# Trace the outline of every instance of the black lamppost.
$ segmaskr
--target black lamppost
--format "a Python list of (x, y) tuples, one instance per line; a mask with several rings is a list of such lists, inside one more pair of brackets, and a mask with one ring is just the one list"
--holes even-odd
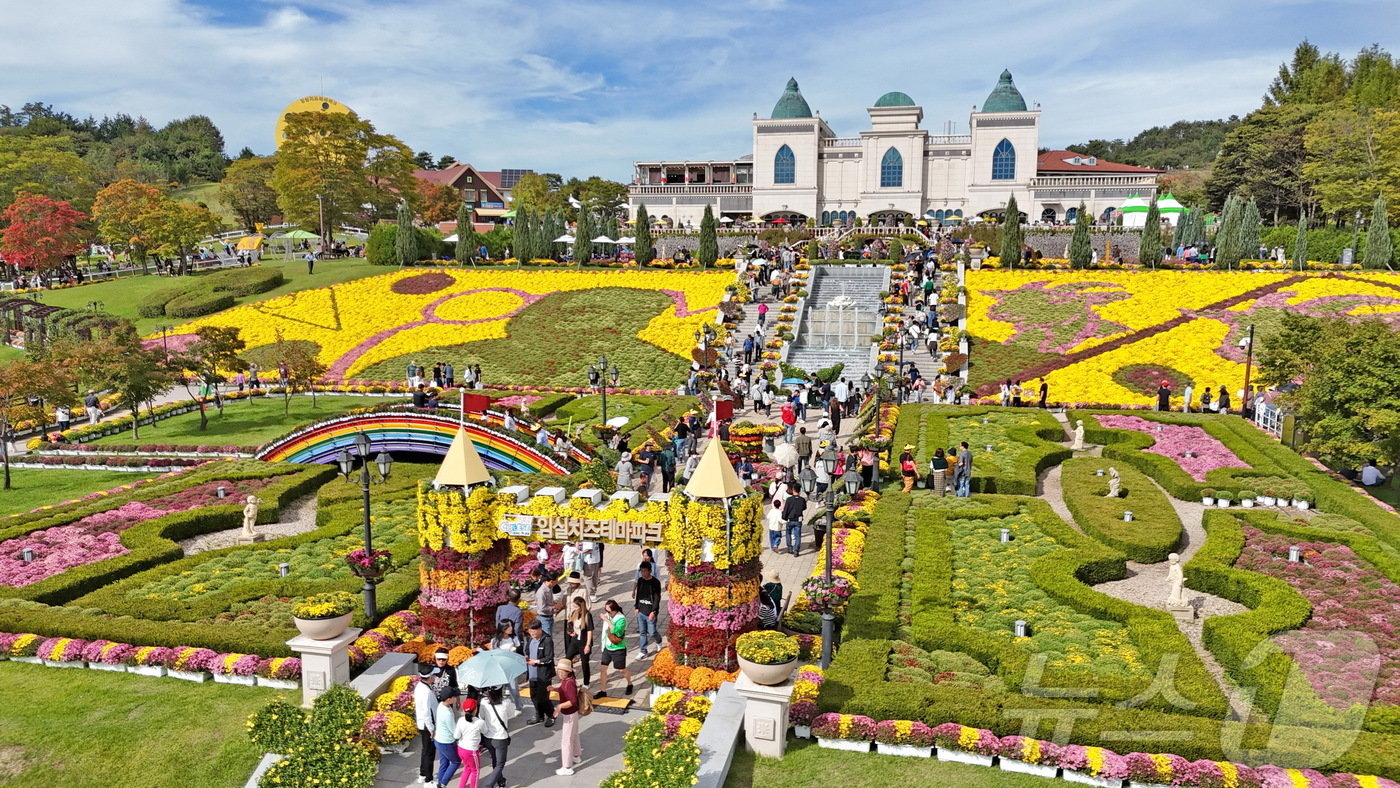
[(1353, 241), (1351, 245), (1352, 253), (1352, 258), (1351, 262), (1356, 263), (1358, 259), (1359, 232), (1363, 217), (1362, 211), (1358, 208), (1354, 216), (1354, 230)]
[(617, 385), (620, 375), (618, 368), (614, 365), (609, 370), (609, 362), (605, 355), (601, 355), (596, 366), (587, 367), (587, 374), (590, 386), (600, 390), (602, 399), (601, 404), (602, 421), (605, 426), (607, 422), (607, 391), (610, 377), (613, 386)]
[[(837, 487), (836, 483), (839, 460), (835, 447), (829, 444), (818, 459), (830, 480), (825, 491), (824, 502), (826, 525), (824, 560), (824, 580), (829, 586), (833, 579), (834, 512)], [(822, 611), (822, 646), (821, 665), (824, 670), (831, 664), (835, 631), (835, 615), (827, 608)], [(851, 497), (859, 490), (860, 476), (853, 470), (847, 470), (840, 478), (846, 494)], [(816, 475), (809, 466), (800, 473), (801, 486), (809, 496), (816, 490)]]
[[(361, 432), (356, 435), (354, 444), (356, 451), (354, 455), (347, 449), (342, 449), (336, 459), (343, 477), (348, 481), (354, 468), (354, 457), (361, 459), (360, 478), (363, 500), (363, 527), (364, 549), (367, 557), (372, 554), (371, 508), (370, 491), (371, 479), (370, 464), (371, 441), (366, 433)], [(366, 619), (370, 624), (377, 618), (375, 582), (365, 577), (363, 591)], [(378, 466), (382, 480), (388, 480), (393, 460), (387, 451), (380, 451), (374, 461)]]

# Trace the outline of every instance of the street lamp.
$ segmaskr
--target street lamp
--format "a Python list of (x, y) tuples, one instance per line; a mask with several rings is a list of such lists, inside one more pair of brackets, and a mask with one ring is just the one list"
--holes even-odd
[(1351, 262), (1357, 262), (1357, 255), (1359, 240), (1359, 231), (1363, 217), (1362, 211), (1358, 208), (1355, 213), (1354, 218), (1354, 230), (1353, 241), (1351, 245), (1352, 253), (1352, 258)]
[(1246, 346), (1247, 355), (1242, 400), (1240, 404), (1241, 410), (1241, 415), (1250, 418), (1248, 411), (1251, 398), (1250, 382), (1252, 367), (1252, 359), (1254, 336), (1254, 325), (1250, 323), (1248, 337), (1242, 340), (1241, 344)]
[(94, 312), (101, 312), (105, 306), (103, 302), (99, 301), (91, 301), (86, 304), (87, 309)]
[(609, 362), (605, 355), (601, 355), (596, 366), (589, 366), (586, 371), (590, 386), (600, 390), (602, 399), (601, 403), (602, 421), (606, 426), (607, 420), (607, 393), (609, 377), (613, 386), (617, 385), (620, 375), (619, 369), (614, 365), (609, 370)]
[(319, 234), (321, 237), (322, 248), (325, 249), (325, 224), (323, 202), (323, 195), (319, 193), (315, 195), (318, 202), (318, 220)]
[[(355, 438), (354, 445), (356, 452), (353, 456), (361, 459), (360, 478), (363, 501), (363, 527), (364, 549), (367, 556), (373, 553), (372, 540), (370, 486), (371, 482), (370, 463), (371, 441), (366, 433), (360, 431)], [(376, 582), (365, 577), (363, 591), (366, 618), (367, 622), (373, 622), (377, 616), (377, 609), (375, 587)], [(342, 474), (348, 482), (354, 467), (354, 463), (351, 452), (347, 449), (342, 449), (336, 459)], [(388, 480), (393, 460), (388, 452), (380, 451), (374, 461), (377, 465), (382, 479)]]

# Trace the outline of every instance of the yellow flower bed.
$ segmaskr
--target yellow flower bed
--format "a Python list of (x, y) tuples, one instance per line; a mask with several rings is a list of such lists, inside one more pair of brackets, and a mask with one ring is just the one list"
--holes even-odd
[[(615, 287), (680, 293), (690, 314), (679, 316), (674, 305), (655, 317), (636, 336), (678, 356), (688, 357), (696, 328), (715, 322), (713, 310), (734, 280), (733, 271), (517, 271), (414, 268), (296, 293), (236, 307), (177, 327), (173, 336), (188, 335), (203, 326), (237, 327), (250, 349), (274, 343), (279, 328), (287, 340), (309, 340), (320, 346), (319, 360), (330, 367), (353, 350), (360, 353), (343, 372), (348, 379), (379, 362), (431, 348), (505, 337), (509, 315), (526, 303), (521, 294), (538, 297), (556, 293)], [(397, 283), (427, 275), (446, 276), (451, 282), (425, 293), (394, 290)], [(466, 324), (439, 321), (480, 321)]]

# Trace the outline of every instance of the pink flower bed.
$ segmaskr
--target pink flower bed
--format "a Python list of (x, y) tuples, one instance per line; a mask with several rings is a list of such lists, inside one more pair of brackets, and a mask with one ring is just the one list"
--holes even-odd
[[(268, 486), (269, 479), (236, 481), (211, 481), (149, 501), (133, 501), (116, 508), (87, 516), (72, 523), (38, 530), (0, 543), (0, 586), (24, 587), (74, 568), (126, 554), (130, 551), (121, 542), (120, 534), (131, 526), (175, 512), (219, 504), (235, 504), (240, 498)], [(219, 499), (216, 490), (220, 485), (226, 488), (227, 498)], [(33, 551), (33, 560), (26, 562), (22, 556), (25, 549)]]
[(502, 408), (523, 409), (543, 398), (535, 395), (513, 395), (507, 397), (496, 399), (493, 404), (497, 407)]
[[(1195, 481), (1204, 482), (1207, 472), (1219, 468), (1249, 468), (1231, 450), (1200, 427), (1160, 423), (1133, 416), (1111, 415), (1098, 415), (1097, 419), (1104, 428), (1134, 430), (1153, 436), (1155, 444), (1145, 450), (1168, 458), (1180, 465)], [(1193, 457), (1184, 456), (1188, 451), (1194, 453)]]
[[(1400, 706), (1400, 587), (1344, 546), (1319, 542), (1301, 542), (1245, 527), (1245, 545), (1235, 564), (1237, 568), (1277, 577), (1292, 585), (1313, 607), (1313, 615), (1302, 628), (1275, 637), (1275, 642), (1293, 658), (1324, 702), (1339, 708), (1369, 701)], [(1304, 561), (1296, 564), (1286, 561), (1290, 545), (1299, 545)]]

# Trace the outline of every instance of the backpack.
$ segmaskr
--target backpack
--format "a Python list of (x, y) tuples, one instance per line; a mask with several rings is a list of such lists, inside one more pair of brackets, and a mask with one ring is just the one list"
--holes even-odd
[(594, 709), (593, 695), (587, 688), (580, 688), (578, 692), (578, 715), (581, 717), (590, 715)]

